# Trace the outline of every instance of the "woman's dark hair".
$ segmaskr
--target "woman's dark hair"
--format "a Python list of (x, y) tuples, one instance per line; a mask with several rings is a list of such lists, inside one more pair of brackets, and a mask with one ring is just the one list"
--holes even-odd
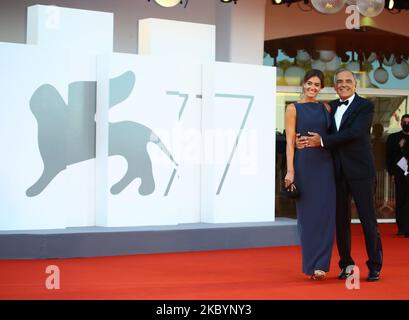
[(315, 69), (310, 69), (305, 75), (303, 80), (303, 84), (307, 82), (310, 78), (314, 77), (318, 77), (320, 79), (321, 85), (321, 89), (324, 88), (324, 75), (322, 71)]

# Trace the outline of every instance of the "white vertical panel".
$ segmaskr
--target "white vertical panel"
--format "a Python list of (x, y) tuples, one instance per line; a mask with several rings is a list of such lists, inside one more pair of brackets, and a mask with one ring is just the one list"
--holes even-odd
[[(139, 150), (141, 142), (132, 130), (126, 135), (126, 139), (121, 139), (126, 154), (110, 155), (108, 160), (108, 186), (106, 195), (108, 204), (104, 226), (162, 225), (200, 222), (200, 142), (201, 100), (197, 96), (201, 90), (201, 66), (197, 64), (169, 63), (158, 58), (121, 54), (115, 54), (110, 57), (109, 70), (109, 78), (112, 79), (131, 71), (135, 78), (134, 86), (126, 99), (109, 109), (110, 137), (118, 133), (118, 130), (128, 130), (126, 124), (137, 131), (142, 126), (157, 135), (172, 155), (178, 166), (174, 164), (156, 144), (151, 142), (145, 143), (148, 156), (152, 164), (152, 173), (156, 188), (147, 195), (140, 194), (141, 179), (136, 177), (118, 194), (111, 193), (111, 188), (124, 177), (128, 169), (136, 163), (140, 165), (145, 155), (138, 154), (138, 158), (127, 158), (135, 150)], [(112, 124), (120, 128), (113, 131)], [(142, 130), (139, 136), (144, 136)]]
[[(0, 59), (0, 85), (3, 90), (0, 106), (1, 129), (0, 138), (1, 161), (0, 172), (0, 230), (29, 229), (49, 229), (70, 226), (93, 225), (95, 221), (95, 190), (94, 160), (90, 159), (69, 165), (55, 176), (40, 193), (27, 197), (26, 192), (41, 177), (44, 167), (41, 151), (47, 159), (68, 151), (65, 138), (70, 127), (56, 115), (68, 110), (68, 88), (70, 83), (78, 81), (90, 81), (94, 79), (95, 66), (90, 65), (89, 60), (80, 57), (29, 45), (0, 44), (0, 52), (8, 59)], [(58, 96), (61, 103), (50, 105), (50, 92), (45, 93), (38, 107), (45, 109), (39, 122), (30, 107), (34, 93), (45, 84), (52, 89), (51, 96)], [(39, 130), (46, 132), (47, 141), (42, 140), (42, 144), (54, 146), (51, 152), (39, 144)], [(57, 131), (46, 123), (55, 122), (59, 126)], [(58, 136), (59, 143), (49, 142)]]
[[(216, 136), (213, 148), (205, 148), (204, 158), (213, 159), (213, 165), (203, 165), (202, 170), (202, 222), (243, 222), (274, 221), (275, 147), (275, 69), (270, 67), (225, 63), (217, 63), (204, 66), (203, 73), (203, 114), (202, 133)], [(210, 156), (206, 155), (210, 152), (215, 152)]]
[(96, 162), (95, 179), (96, 183), (95, 190), (96, 195), (95, 198), (96, 203), (95, 210), (95, 221), (96, 225), (102, 226), (107, 224), (107, 209), (108, 175), (108, 161), (109, 119), (109, 87), (110, 55), (100, 55), (97, 59), (97, 98), (96, 115), (95, 119), (96, 123)]
[[(2, 88), (7, 88), (2, 96), (3, 102), (0, 109), (4, 123), (1, 125), (0, 148), (8, 151), (1, 161), (0, 198), (0, 229), (6, 230), (23, 229), (46, 229), (95, 225), (95, 159), (86, 155), (81, 155), (79, 149), (85, 150), (80, 135), (84, 134), (85, 141), (94, 135), (95, 122), (92, 116), (86, 117), (96, 107), (92, 102), (95, 94), (96, 82), (96, 54), (106, 52), (112, 52), (113, 34), (113, 14), (109, 13), (37, 5), (28, 8), (27, 40), (31, 45), (0, 44), (0, 54), (5, 58), (0, 59), (0, 82)], [(36, 183), (45, 168), (51, 169), (43, 163), (43, 156), (47, 159), (61, 158), (62, 154), (65, 159), (60, 172), (48, 182), (43, 190), (35, 188), (36, 192), (30, 196), (26, 195), (26, 190)], [(31, 101), (36, 90), (44, 86), (49, 86), (36, 99), (39, 108), (36, 112), (31, 110)], [(70, 105), (69, 95), (79, 88), (75, 95), (75, 105)], [(37, 120), (37, 111), (42, 114)], [(39, 139), (39, 131), (44, 139)], [(56, 122), (57, 126), (49, 125)]]
[(35, 5), (28, 7), (27, 20), (27, 43), (43, 46), (50, 48), (53, 47), (68, 51), (79, 51), (89, 53), (113, 52), (113, 14), (108, 12), (102, 12), (42, 5)]
[(185, 22), (161, 19), (148, 18), (139, 20), (139, 29), (138, 46), (140, 55), (145, 55), (165, 57), (173, 61), (196, 62), (207, 62), (215, 60), (215, 26), (211, 25)]

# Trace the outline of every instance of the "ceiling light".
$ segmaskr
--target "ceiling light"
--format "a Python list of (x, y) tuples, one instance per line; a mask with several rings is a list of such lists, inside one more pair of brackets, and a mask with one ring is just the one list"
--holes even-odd
[(179, 0), (154, 0), (157, 4), (163, 7), (173, 7), (182, 2)]

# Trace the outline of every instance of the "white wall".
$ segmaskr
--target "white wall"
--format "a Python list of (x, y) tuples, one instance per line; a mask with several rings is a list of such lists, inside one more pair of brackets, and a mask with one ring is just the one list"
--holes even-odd
[(265, 0), (239, 0), (236, 5), (232, 3), (222, 3), (218, 0), (190, 0), (185, 9), (183, 4), (172, 8), (164, 8), (146, 0), (69, 0), (56, 0), (52, 1), (40, 0), (19, 0), (15, 1), (0, 1), (0, 42), (26, 43), (26, 7), (36, 4), (43, 4), (82, 9), (109, 12), (114, 13), (114, 52), (129, 53), (138, 53), (138, 20), (148, 18), (157, 18), (216, 25), (216, 61), (256, 64), (261, 65), (263, 57), (264, 33)]
[[(150, 35), (155, 39), (144, 39), (152, 46), (148, 52), (151, 56), (112, 53), (113, 14), (52, 6), (36, 5), (28, 8), (27, 44), (0, 42), (0, 87), (5, 88), (0, 107), (0, 150), (7, 150), (0, 165), (0, 230), (58, 228), (100, 225), (107, 226), (126, 226), (204, 222), (274, 221), (274, 150), (275, 70), (271, 67), (226, 63), (214, 63), (215, 26), (203, 24), (191, 26), (184, 22), (168, 20), (152, 21), (165, 30), (188, 29), (172, 33), (160, 32), (152, 25)], [(201, 180), (213, 182), (206, 193), (201, 193)], [(201, 216), (203, 205), (214, 209)], [(181, 52), (190, 54), (177, 62)]]
[[(8, 1), (0, 1), (0, 42), (5, 42), (26, 43), (26, 27), (27, 7), (32, 5), (39, 4), (54, 5), (64, 7), (110, 12), (114, 13), (114, 51), (126, 53), (138, 53), (138, 20), (146, 18), (159, 18), (209, 24), (215, 24), (215, 2), (219, 0), (190, 0), (186, 8), (182, 4), (172, 8), (164, 8), (157, 5), (152, 1), (142, 0), (63, 0), (55, 0), (51, 1), (41, 0), (16, 0)], [(233, 4), (225, 4), (225, 6), (230, 6)]]

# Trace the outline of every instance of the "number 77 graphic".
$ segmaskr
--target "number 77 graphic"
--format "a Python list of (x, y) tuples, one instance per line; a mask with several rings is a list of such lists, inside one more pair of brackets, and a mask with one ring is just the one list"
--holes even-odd
[(247, 121), (250, 112), (254, 101), (254, 96), (248, 95), (226, 94), (215, 94), (216, 98), (220, 98), (241, 99), (248, 99), (248, 106), (242, 121), (240, 128), (236, 137), (235, 142), (226, 165), (221, 179), (217, 190), (216, 195), (219, 195), (223, 186), (225, 180), (231, 164), (231, 162), (235, 153), (242, 133)]
[[(184, 93), (181, 93), (177, 91), (167, 91), (166, 94), (169, 95), (177, 96), (181, 98), (183, 98), (182, 104), (178, 115), (178, 121), (181, 121), (181, 118), (186, 107), (189, 97), (189, 95)], [(175, 177), (176, 173), (176, 168), (174, 168), (165, 191), (164, 196), (168, 196), (169, 192)]]
[[(250, 95), (226, 94), (215, 94), (216, 98), (244, 99), (248, 99), (248, 105), (239, 130), (236, 137), (233, 147), (226, 165), (221, 179), (217, 190), (216, 195), (219, 195), (223, 186), (225, 180), (230, 167), (231, 162), (235, 153), (243, 130), (245, 126), (253, 104), (254, 100), (254, 96)], [(167, 91), (167, 94), (177, 96), (183, 99), (181, 107), (179, 113), (178, 118), (180, 122), (182, 115), (185, 110), (188, 101), (189, 95), (187, 94), (180, 93), (177, 91)], [(175, 168), (172, 173), (164, 195), (167, 196), (169, 192), (174, 179), (176, 172)], [(196, 98), (202, 99), (202, 95), (196, 95)]]

